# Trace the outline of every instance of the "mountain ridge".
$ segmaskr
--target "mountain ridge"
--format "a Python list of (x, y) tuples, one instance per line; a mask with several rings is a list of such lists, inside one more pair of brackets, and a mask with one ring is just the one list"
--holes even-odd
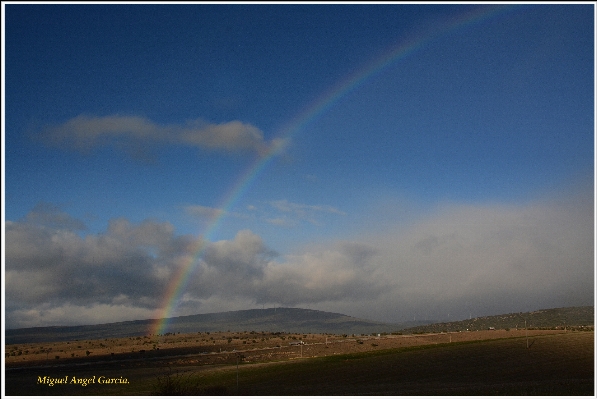
[[(282, 332), (341, 333), (353, 334), (370, 333), (374, 331), (393, 331), (413, 324), (400, 324), (384, 323), (352, 317), (342, 314), (308, 309), (294, 308), (269, 308), (267, 309), (253, 309), (180, 316), (168, 318), (166, 322), (167, 332), (184, 333), (194, 332), (239, 331), (248, 330)], [(145, 319), (91, 325), (67, 326), (31, 327), (5, 330), (5, 336), (6, 344), (15, 344), (35, 342), (55, 342), (65, 340), (111, 338), (148, 335), (158, 319)]]

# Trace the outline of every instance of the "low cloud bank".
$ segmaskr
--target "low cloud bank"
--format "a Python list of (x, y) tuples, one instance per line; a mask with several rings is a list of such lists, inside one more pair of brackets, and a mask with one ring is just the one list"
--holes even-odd
[[(593, 195), (589, 192), (556, 200), (518, 205), (446, 205), (405, 228), (398, 227), (389, 233), (364, 232), (355, 240), (334, 241), (281, 257), (256, 234), (247, 230), (239, 231), (233, 239), (207, 243), (193, 236), (176, 235), (172, 224), (148, 220), (136, 225), (125, 219), (111, 220), (106, 231), (98, 235), (86, 234), (84, 224), (55, 207), (41, 204), (20, 221), (6, 221), (6, 320), (8, 328), (55, 325), (71, 325), (119, 321), (152, 317), (177, 270), (191, 263), (196, 263), (176, 314), (190, 314), (271, 306), (297, 306), (344, 313), (354, 316), (385, 321), (412, 319), (451, 319), (552, 307), (592, 304), (594, 299)], [(194, 259), (201, 248), (201, 259)]]
[(376, 268), (385, 281), (394, 281), (395, 285), (369, 313), (381, 320), (393, 320), (418, 318), (437, 319), (462, 319), (470, 317), (565, 306), (592, 305), (594, 300), (594, 218), (592, 191), (556, 200), (519, 205), (447, 205), (405, 231), (373, 239), (381, 253)]

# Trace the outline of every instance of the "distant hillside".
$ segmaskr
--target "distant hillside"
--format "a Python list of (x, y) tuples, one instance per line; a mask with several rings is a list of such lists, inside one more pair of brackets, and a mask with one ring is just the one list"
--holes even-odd
[(585, 307), (574, 307), (547, 309), (523, 313), (514, 313), (492, 316), (478, 317), (461, 321), (437, 323), (422, 326), (410, 327), (400, 331), (406, 333), (423, 332), (459, 331), (472, 330), (485, 330), (491, 327), (496, 329), (515, 328), (524, 328), (526, 319), (526, 324), (527, 328), (554, 328), (558, 327), (577, 328), (581, 326), (594, 326), (594, 306), (587, 306)]
[[(413, 324), (386, 324), (373, 321), (360, 319), (340, 314), (307, 309), (291, 308), (269, 308), (194, 315), (169, 318), (167, 325), (167, 332), (185, 333), (194, 332), (239, 331), (264, 331), (277, 332), (355, 334), (381, 332), (389, 332), (408, 327)], [(6, 344), (13, 344), (39, 342), (52, 342), (74, 340), (111, 338), (147, 335), (155, 321), (150, 319), (95, 325), (52, 327), (40, 327), (6, 330)]]
[[(516, 313), (494, 316), (480, 317), (462, 321), (421, 325), (424, 321), (395, 324), (389, 324), (356, 318), (341, 314), (298, 308), (281, 308), (259, 309), (193, 315), (168, 318), (167, 332), (185, 333), (196, 332), (239, 331), (258, 331), (304, 333), (359, 334), (402, 332), (406, 333), (421, 332), (472, 330), (481, 330), (493, 327), (497, 329), (523, 327), (526, 319), (528, 328), (550, 328), (558, 326), (585, 326), (594, 324), (594, 308), (590, 306), (541, 310), (525, 313)], [(149, 319), (96, 325), (44, 327), (5, 330), (5, 341), (7, 345), (27, 343), (98, 339), (148, 335), (156, 320)]]

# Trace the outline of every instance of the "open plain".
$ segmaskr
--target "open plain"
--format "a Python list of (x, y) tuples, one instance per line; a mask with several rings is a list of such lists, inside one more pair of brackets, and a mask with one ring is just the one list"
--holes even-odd
[(403, 335), (361, 335), (303, 334), (260, 332), (255, 331), (182, 334), (35, 344), (8, 345), (5, 352), (15, 355), (6, 358), (6, 395), (129, 395), (166, 394), (177, 387), (189, 394), (311, 395), (358, 394), (394, 395), (399, 394), (594, 394), (594, 333), (557, 330), (511, 330), (499, 330)]

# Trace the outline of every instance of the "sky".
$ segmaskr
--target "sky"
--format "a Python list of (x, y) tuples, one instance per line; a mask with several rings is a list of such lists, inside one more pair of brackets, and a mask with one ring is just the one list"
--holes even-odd
[(594, 303), (594, 99), (594, 6), (590, 4), (189, 4), (3, 4), (3, 296), (5, 328), (91, 324), (268, 307), (302, 307), (380, 321), (448, 320)]

